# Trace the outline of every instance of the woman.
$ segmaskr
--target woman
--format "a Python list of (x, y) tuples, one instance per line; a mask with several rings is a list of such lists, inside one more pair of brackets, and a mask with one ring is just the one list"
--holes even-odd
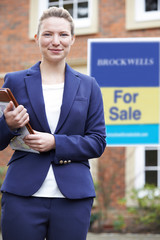
[(3, 87), (9, 87), (20, 105), (14, 109), (11, 101), (7, 106), (3, 115), (0, 119), (0, 149), (2, 150), (7, 147), (12, 138), (18, 135), (18, 129), (26, 125), (29, 121), (35, 133), (27, 135), (24, 140), (27, 145), (34, 150), (40, 152), (40, 154), (29, 152), (15, 151), (11, 159), (8, 164), (9, 166), (2, 188), (2, 230), (3, 240), (45, 240), (85, 240), (89, 226), (91, 209), (95, 193), (92, 178), (90, 173), (88, 159), (99, 157), (103, 152), (105, 148), (105, 129), (103, 107), (100, 89), (94, 79), (75, 71), (66, 64), (65, 60), (74, 41), (74, 26), (72, 18), (68, 12), (61, 8), (50, 8), (44, 12), (40, 19), (37, 33), (35, 39), (38, 45), (42, 56), (42, 60), (27, 70), (6, 74), (5, 81)]

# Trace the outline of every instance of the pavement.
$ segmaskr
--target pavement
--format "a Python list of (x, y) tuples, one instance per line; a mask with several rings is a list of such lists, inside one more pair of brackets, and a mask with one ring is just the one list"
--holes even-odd
[[(106, 234), (108, 233), (102, 233), (98, 234), (88, 233), (87, 238), (87, 240), (160, 240), (160, 234), (116, 234), (112, 233)], [(2, 240), (2, 237), (0, 233), (0, 240)]]
[(88, 233), (87, 240), (160, 240), (160, 234), (128, 234), (130, 233), (126, 234), (122, 234), (108, 233), (102, 233), (98, 234)]

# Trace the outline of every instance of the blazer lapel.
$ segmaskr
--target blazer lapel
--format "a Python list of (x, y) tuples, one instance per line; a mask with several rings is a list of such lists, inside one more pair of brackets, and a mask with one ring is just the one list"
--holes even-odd
[(75, 98), (80, 82), (80, 80), (78, 76), (74, 70), (72, 70), (66, 63), (65, 81), (64, 89), (63, 98), (61, 109), (61, 111), (59, 121), (56, 129), (55, 132), (56, 134), (60, 130), (68, 115), (71, 107)]
[(28, 92), (29, 99), (31, 103), (33, 109), (37, 117), (37, 122), (38, 120), (42, 128), (45, 132), (50, 132), (50, 130), (47, 119), (45, 111), (45, 106), (43, 96), (42, 87), (42, 83), (40, 71), (39, 65), (40, 63), (39, 61), (38, 63), (31, 68), (30, 68), (26, 77), (25, 78), (26, 87)]
[[(42, 83), (39, 65), (39, 61), (38, 63), (31, 68), (30, 68), (26, 77), (25, 78), (26, 87), (28, 92), (29, 99), (31, 103), (33, 109), (42, 128), (45, 132), (50, 132), (50, 130), (47, 119), (45, 110), (45, 106), (43, 96), (42, 87)], [(55, 131), (56, 134), (60, 130), (64, 123), (69, 113), (71, 107), (75, 98), (80, 83), (80, 79), (74, 70), (72, 70), (66, 63), (65, 80), (63, 98), (60, 115), (57, 127)]]

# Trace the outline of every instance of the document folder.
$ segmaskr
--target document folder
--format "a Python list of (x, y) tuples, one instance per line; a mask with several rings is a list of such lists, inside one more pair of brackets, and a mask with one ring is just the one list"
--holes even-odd
[[(27, 151), (30, 152), (39, 153), (39, 152), (34, 150), (30, 148), (29, 147), (29, 146), (24, 143), (23, 139), (26, 135), (30, 134), (34, 134), (34, 132), (30, 124), (28, 122), (24, 127), (20, 128), (18, 132), (21, 135), (17, 136), (16, 136), (11, 140), (10, 145), (13, 150)], [(8, 88), (1, 88), (0, 91), (0, 117), (2, 117), (4, 110), (10, 101), (12, 101), (15, 107), (18, 107), (18, 104), (10, 89)]]

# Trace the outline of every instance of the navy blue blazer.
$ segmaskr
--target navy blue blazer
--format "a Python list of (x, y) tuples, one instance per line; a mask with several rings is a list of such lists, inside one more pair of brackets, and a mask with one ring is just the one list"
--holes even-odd
[[(64, 92), (59, 121), (54, 134), (56, 143), (56, 149), (43, 153), (38, 154), (19, 151), (15, 151), (8, 164), (8, 170), (3, 184), (1, 190), (11, 193), (23, 196), (31, 196), (40, 188), (48, 172), (50, 164), (52, 164), (55, 176), (59, 189), (65, 197), (72, 199), (78, 199), (95, 196), (95, 192), (92, 178), (90, 172), (88, 159), (100, 157), (104, 150), (106, 145), (105, 128), (103, 106), (100, 89), (95, 79), (75, 71), (66, 64)], [(12, 73), (8, 73), (5, 77), (4, 87), (10, 88), (18, 102), (24, 106), (29, 114), (30, 118), (30, 123), (33, 129), (38, 131), (51, 133), (46, 117), (45, 108), (42, 90), (42, 84), (40, 70), (40, 61), (29, 69)], [(17, 133), (10, 130), (7, 125), (3, 115), (0, 119), (0, 150), (6, 149), (10, 141)], [(61, 163), (68, 160), (72, 160), (65, 164)]]

